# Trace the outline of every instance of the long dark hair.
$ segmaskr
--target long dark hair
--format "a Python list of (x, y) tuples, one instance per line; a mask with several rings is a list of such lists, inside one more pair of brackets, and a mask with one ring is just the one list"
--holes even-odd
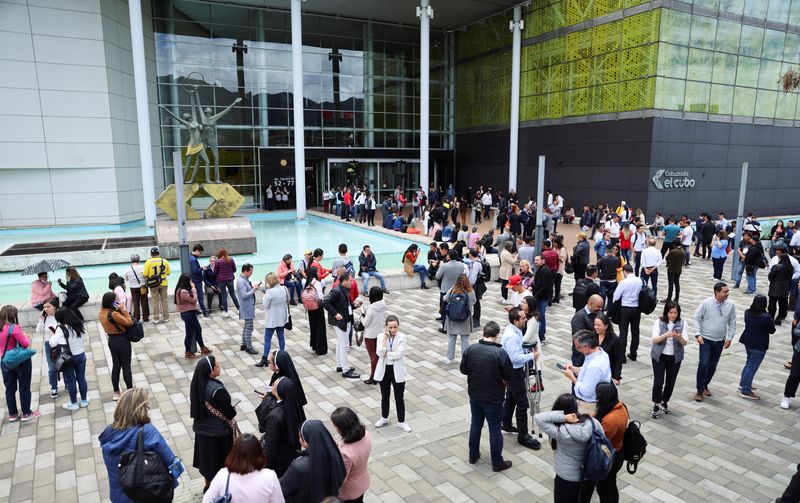
[(347, 407), (339, 407), (333, 411), (330, 417), (331, 421), (339, 431), (344, 443), (353, 443), (361, 440), (365, 436), (366, 432), (364, 425), (360, 421), (356, 413), (351, 409)]
[(617, 387), (611, 382), (599, 382), (596, 387), (597, 409), (595, 417), (600, 422), (616, 405), (619, 401)]
[(65, 325), (73, 329), (73, 330), (78, 338), (85, 332), (84, 324), (75, 314), (70, 308), (62, 307), (57, 309), (54, 315), (55, 321), (61, 325)]
[(117, 286), (121, 286), (124, 288), (125, 284), (125, 280), (116, 273), (112, 272), (108, 277), (109, 282), (108, 286), (109, 290), (114, 290)]
[(311, 268), (306, 268), (306, 285), (311, 285), (311, 284), (313, 280), (318, 280), (318, 275), (317, 268), (315, 267), (309, 267)]
[(668, 323), (669, 319), (668, 314), (673, 308), (677, 310), (677, 315), (676, 322), (680, 320), (681, 312), (681, 307), (677, 302), (673, 301), (667, 301), (665, 304), (662, 315), (659, 319), (664, 323)]
[(609, 317), (604, 313), (598, 312), (595, 319), (599, 319), (606, 327), (606, 338), (610, 335), (616, 335), (614, 329), (613, 325)]
[(403, 258), (401, 260), (402, 263), (404, 263), (404, 260), (407, 253), (412, 253), (420, 248), (417, 244), (411, 244), (406, 250), (403, 254)]
[(192, 285), (191, 280), (191, 276), (187, 273), (182, 273), (177, 281), (176, 286), (174, 292), (174, 302), (177, 306), (178, 302), (179, 292), (182, 289), (191, 292)]
[(754, 317), (759, 317), (767, 312), (767, 297), (762, 294), (756, 294), (749, 308), (746, 313)]
[[(576, 397), (571, 394), (566, 393), (559, 396), (555, 401), (552, 408), (553, 411), (562, 411), (565, 415), (570, 414), (576, 414), (581, 422), (590, 416), (578, 413), (578, 403)], [(555, 451), (557, 447), (556, 439), (552, 438), (550, 440), (551, 448)]]

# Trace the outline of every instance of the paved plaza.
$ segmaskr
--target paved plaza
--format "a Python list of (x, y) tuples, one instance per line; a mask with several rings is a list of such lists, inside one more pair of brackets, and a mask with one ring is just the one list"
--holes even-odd
[[(387, 309), (401, 318), (401, 330), (409, 336), (408, 364), (410, 376), (406, 389), (407, 417), (414, 431), (408, 435), (397, 428), (393, 402), (389, 426), (376, 431), (372, 424), (379, 416), (380, 389), (357, 380), (345, 380), (335, 372), (333, 351), (321, 358), (308, 351), (308, 321), (302, 307), (292, 307), (295, 329), (288, 334), (287, 350), (292, 354), (308, 395), (307, 417), (326, 420), (333, 409), (344, 404), (359, 412), (374, 442), (370, 467), (373, 481), (365, 499), (375, 502), (552, 501), (552, 451), (547, 445), (537, 452), (520, 447), (512, 435), (505, 435), (505, 455), (515, 465), (499, 475), (487, 463), (489, 449), (486, 429), (482, 441), (483, 459), (473, 466), (467, 463), (467, 433), (470, 420), (465, 376), (444, 360), (447, 338), (436, 331), (437, 289), (396, 291), (386, 297)], [(619, 395), (641, 426), (650, 446), (636, 476), (620, 471), (621, 502), (768, 502), (781, 493), (800, 458), (797, 410), (783, 411), (778, 405), (788, 371), (782, 367), (790, 354), (788, 323), (779, 328), (755, 381), (763, 400), (755, 402), (739, 398), (736, 388), (744, 359), (744, 348), (737, 343), (724, 353), (711, 387), (714, 395), (701, 404), (692, 401), (698, 347), (690, 343), (671, 404), (672, 414), (653, 421), (649, 416), (652, 375), (648, 352), (654, 314), (644, 318), (639, 361), (626, 363)], [(109, 372), (111, 360), (98, 322), (90, 322), (87, 375), (92, 402), (88, 408), (71, 413), (61, 408), (66, 392), (54, 401), (49, 398), (46, 371), (41, 358), (42, 336), (35, 336), (33, 391), (42, 417), (35, 423), (7, 423), (5, 408), (0, 433), (0, 501), (47, 503), (88, 502), (108, 500), (107, 475), (97, 437), (111, 420), (114, 408)], [(147, 325), (147, 338), (134, 345), (134, 385), (151, 390), (151, 418), (178, 455), (189, 465), (193, 455), (193, 438), (188, 399), (189, 385), (194, 362), (182, 359), (183, 324), (176, 314), (167, 324)], [(203, 323), (204, 336), (224, 368), (221, 378), (235, 399), (241, 398), (237, 420), (243, 432), (258, 432), (254, 410), (260, 398), (252, 390), (264, 386), (270, 372), (252, 366), (257, 359), (238, 350), (241, 322), (216, 315)], [(548, 409), (558, 394), (570, 390), (565, 379), (554, 368), (555, 363), (568, 361), (571, 300), (567, 297), (548, 311), (548, 343), (545, 347), (543, 408)], [(690, 319), (698, 303), (712, 293), (711, 263), (696, 259), (682, 276), (684, 317)], [(176, 492), (176, 502), (200, 501), (203, 477), (189, 466)], [(483, 304), (483, 323), (492, 319), (505, 324), (497, 283), (491, 283)], [(369, 371), (366, 349), (353, 347), (351, 358), (360, 372)], [(742, 313), (752, 298), (732, 289), (741, 330)], [(666, 285), (662, 274), (658, 297), (663, 299)], [(565, 277), (564, 292), (571, 292), (573, 280)], [(764, 274), (759, 272), (760, 291), (766, 288)], [(263, 332), (263, 321), (256, 321), (256, 332)]]

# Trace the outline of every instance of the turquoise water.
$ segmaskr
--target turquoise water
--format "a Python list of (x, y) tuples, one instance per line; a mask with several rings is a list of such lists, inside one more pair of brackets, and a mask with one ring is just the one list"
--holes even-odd
[[(278, 263), (286, 253), (292, 254), (295, 263), (299, 262), (305, 249), (321, 248), (325, 252), (323, 266), (330, 267), (337, 254), (338, 245), (343, 242), (349, 246), (348, 254), (355, 263), (363, 245), (369, 244), (376, 256), (379, 270), (402, 269), (402, 254), (412, 241), (375, 232), (313, 216), (304, 221), (294, 221), (294, 213), (285, 213), (259, 214), (249, 216), (257, 240), (258, 252), (254, 254), (233, 255), (238, 267), (249, 261), (254, 267), (254, 277), (261, 279), (269, 272), (275, 271)], [(146, 235), (147, 230), (142, 223), (124, 228), (120, 226), (96, 227), (61, 229), (33, 229), (29, 231), (0, 231), (0, 248), (9, 243), (48, 241), (56, 239), (86, 239), (94, 237), (112, 237)], [(29, 299), (31, 283), (36, 276), (21, 276), (19, 272), (0, 273), (0, 304), (23, 302)], [(107, 277), (113, 271), (121, 275), (128, 266), (125, 262), (90, 266), (79, 266), (78, 270), (85, 282), (91, 297), (107, 291)], [(180, 264), (178, 259), (171, 261), (171, 286), (180, 273)], [(201, 265), (206, 265), (210, 254), (215, 254), (216, 250), (206, 250), (207, 255), (200, 259)], [(55, 292), (61, 291), (51, 273)], [(139, 253), (144, 259), (150, 252), (144, 249)], [(64, 270), (57, 272), (58, 276), (63, 276)]]

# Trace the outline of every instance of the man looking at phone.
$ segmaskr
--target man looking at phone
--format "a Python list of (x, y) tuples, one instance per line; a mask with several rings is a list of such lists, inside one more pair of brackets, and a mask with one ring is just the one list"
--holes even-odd
[(239, 312), (239, 318), (244, 321), (240, 350), (252, 354), (258, 354), (258, 351), (252, 347), (252, 336), (255, 314), (255, 290), (261, 287), (262, 281), (253, 286), (249, 280), (253, 273), (253, 266), (248, 263), (242, 265), (241, 272), (235, 283), (236, 292), (239, 302), (240, 307)]
[[(540, 443), (528, 433), (528, 409), (529, 405), (525, 385), (525, 374), (527, 370), (527, 365), (539, 356), (538, 344), (534, 351), (526, 351), (523, 347), (523, 331), (526, 327), (527, 319), (525, 312), (517, 307), (512, 307), (508, 313), (509, 324), (504, 331), (502, 338), (502, 346), (511, 361), (513, 369), (507, 384), (507, 390), (504, 405), (504, 411), (501, 429), (509, 433), (517, 433), (519, 444), (534, 450), (540, 449)], [(517, 427), (512, 426), (512, 417), (516, 410)]]
[(611, 371), (609, 358), (599, 345), (598, 337), (595, 333), (587, 330), (581, 330), (573, 335), (573, 340), (576, 350), (584, 355), (584, 363), (582, 367), (577, 367), (570, 364), (564, 366), (558, 365), (564, 376), (574, 384), (573, 393), (578, 400), (578, 411), (582, 414), (595, 414), (597, 406), (596, 387), (599, 382), (611, 382)]

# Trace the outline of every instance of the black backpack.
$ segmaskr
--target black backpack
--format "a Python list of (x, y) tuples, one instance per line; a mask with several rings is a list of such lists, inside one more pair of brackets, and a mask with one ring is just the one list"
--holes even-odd
[(451, 293), (446, 309), (448, 319), (455, 322), (462, 322), (468, 320), (470, 313), (470, 307), (467, 301), (467, 295), (463, 293), (453, 294)]
[(124, 336), (132, 343), (139, 342), (144, 336), (143, 324), (140, 322), (136, 322), (130, 327), (125, 327), (124, 329), (117, 324), (113, 319), (112, 315), (112, 311), (109, 311), (107, 318), (110, 323), (117, 329), (119, 334)]
[(590, 283), (584, 279), (580, 279), (576, 284), (573, 290), (572, 299), (574, 309), (579, 310), (585, 306), (586, 302), (586, 294), (588, 290)]
[(491, 280), (491, 267), (489, 263), (484, 259), (480, 261), (482, 269), (478, 276), (479, 281), (488, 282)]
[(599, 427), (595, 419), (588, 418), (592, 425), (592, 434), (587, 444), (582, 471), (585, 479), (595, 483), (599, 482), (605, 479), (611, 471), (615, 450), (601, 427)]
[(173, 501), (174, 485), (174, 479), (158, 453), (144, 450), (144, 440), (143, 427), (138, 432), (136, 450), (128, 451), (122, 454), (118, 465), (120, 485), (124, 493), (131, 499), (138, 502), (157, 503)]
[(635, 474), (638, 467), (638, 463), (646, 453), (647, 442), (640, 430), (640, 424), (638, 421), (630, 420), (624, 435), (622, 452), (623, 458), (626, 462), (626, 470), (631, 474)]
[(656, 309), (657, 305), (657, 300), (656, 295), (652, 288), (647, 287), (643, 286), (640, 292), (638, 299), (638, 306), (641, 313), (648, 315), (652, 313)]

